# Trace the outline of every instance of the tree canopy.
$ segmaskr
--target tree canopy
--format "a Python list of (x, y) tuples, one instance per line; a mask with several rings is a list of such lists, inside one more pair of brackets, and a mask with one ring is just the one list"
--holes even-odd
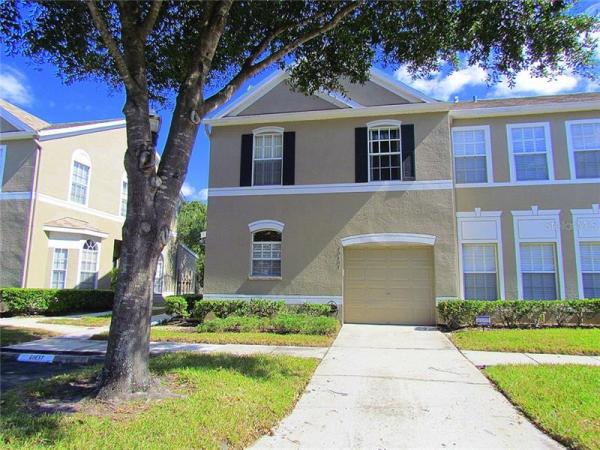
[(190, 201), (183, 204), (180, 208), (177, 219), (177, 239), (193, 251), (199, 256), (197, 263), (197, 272), (203, 280), (204, 266), (204, 247), (201, 236), (202, 232), (206, 230), (206, 205), (198, 201)]

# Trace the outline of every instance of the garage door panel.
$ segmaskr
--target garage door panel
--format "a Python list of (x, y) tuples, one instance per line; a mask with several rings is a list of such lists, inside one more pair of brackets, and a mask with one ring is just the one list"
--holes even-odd
[(430, 247), (393, 247), (383, 248), (372, 248), (346, 249), (344, 255), (344, 322), (367, 323), (428, 325), (435, 323), (435, 302), (433, 292), (433, 253)]

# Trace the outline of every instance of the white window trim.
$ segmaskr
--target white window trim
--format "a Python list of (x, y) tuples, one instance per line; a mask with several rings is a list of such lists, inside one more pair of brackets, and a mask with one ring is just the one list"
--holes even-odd
[[(368, 183), (394, 183), (403, 182), (402, 142), (402, 130), (401, 128), (402, 122), (398, 120), (388, 119), (367, 122), (367, 157)], [(399, 171), (400, 171), (400, 180), (376, 181), (372, 180), (371, 169), (371, 163), (370, 140), (371, 140), (370, 133), (371, 129), (383, 128), (387, 127), (394, 128), (398, 128), (398, 132), (400, 163)]]
[[(68, 196), (67, 200), (69, 203), (87, 207), (89, 203), (89, 199), (91, 187), (92, 173), (92, 165), (91, 160), (87, 152), (81, 149), (78, 149), (73, 152), (71, 163), (69, 185)], [(73, 182), (74, 168), (74, 162), (78, 162), (85, 165), (89, 167), (88, 174), (88, 183), (86, 191), (86, 198), (84, 204), (72, 201), (71, 198)]]
[[(487, 179), (487, 183), (456, 183), (456, 186), (468, 186), (472, 184), (489, 185), (494, 183), (493, 168), (491, 145), (491, 131), (489, 125), (483, 125), (479, 126), (466, 126), (452, 127), (451, 142), (453, 153), (453, 167), (455, 167), (455, 160), (456, 156), (454, 152), (454, 131), (483, 131), (484, 133)], [(456, 175), (453, 169), (454, 180), (456, 180)]]
[[(97, 268), (95, 281), (94, 285), (94, 289), (97, 289), (100, 270), (101, 245), (101, 241), (95, 241), (98, 247), (96, 264), (96, 268)], [(79, 248), (79, 254), (78, 269), (77, 280), (75, 288), (79, 287), (81, 281), (82, 263), (83, 247), (83, 243)], [(81, 242), (85, 243), (86, 239)]]
[(66, 250), (67, 252), (67, 261), (66, 266), (64, 271), (65, 275), (65, 283), (62, 289), (66, 289), (67, 288), (68, 266), (68, 261), (69, 249), (65, 247), (51, 247), (53, 256), (52, 260), (52, 264), (50, 272), (50, 281), (49, 285), (51, 289), (52, 287), (52, 283), (53, 275), (56, 257), (56, 250)]
[(268, 230), (276, 231), (282, 233), (285, 225), (281, 222), (274, 220), (260, 220), (248, 224), (249, 229), (251, 233), (259, 231)]
[[(560, 210), (540, 210), (534, 205), (531, 210), (511, 211), (513, 218), (513, 227), (515, 246), (517, 281), (518, 299), (523, 301), (523, 286), (521, 266), (521, 258), (520, 245), (530, 243), (551, 243), (555, 245), (556, 271), (557, 293), (560, 299), (566, 298), (564, 275), (561, 232), (560, 219)], [(553, 220), (553, 226), (557, 231), (555, 239), (547, 238), (536, 238), (520, 239), (519, 234), (518, 225), (519, 221), (535, 220), (539, 220), (540, 216)]]
[(119, 207), (118, 205), (119, 211), (119, 215), (122, 217), (126, 217), (126, 211), (127, 207), (125, 210), (125, 215), (122, 207), (123, 193), (124, 195), (123, 185), (124, 181), (128, 186), (128, 178), (126, 173), (123, 173), (121, 180), (120, 192), (119, 201)]
[[(164, 285), (165, 265), (164, 256), (160, 253), (157, 263), (155, 271), (155, 275), (153, 279), (153, 294), (157, 294), (156, 295), (160, 294), (162, 295), (164, 291)], [(158, 268), (159, 264), (161, 264), (161, 268), (160, 285), (160, 292), (155, 291), (156, 283), (157, 279), (156, 276), (158, 273)]]
[[(250, 233), (251, 240), (250, 245), (250, 252), (249, 271), (248, 280), (282, 280), (283, 268), (283, 227), (281, 227), (281, 230), (274, 228), (260, 228), (256, 229)], [(279, 241), (281, 245), (280, 252), (280, 276), (271, 276), (253, 275), (253, 256), (254, 234), (261, 231), (275, 231), (281, 233), (281, 241)], [(257, 222), (254, 222), (248, 226), (261, 222), (264, 223), (272, 221), (261, 221)], [(274, 223), (284, 225), (279, 222), (273, 221)]]
[(567, 142), (567, 147), (569, 156), (569, 160), (570, 180), (587, 180), (592, 182), (600, 180), (600, 177), (590, 178), (576, 178), (575, 152), (576, 152), (573, 146), (571, 129), (571, 125), (577, 124), (596, 123), (600, 123), (600, 118), (594, 118), (590, 119), (572, 120), (565, 121), (566, 136)]
[[(498, 293), (501, 301), (506, 299), (505, 291), (503, 253), (502, 230), (501, 225), (501, 211), (482, 211), (478, 208), (473, 212), (461, 212), (457, 213), (458, 240), (459, 258), (459, 276), (460, 282), (459, 286), (460, 298), (464, 300), (464, 284), (463, 261), (463, 244), (480, 244), (484, 245), (495, 244), (496, 246), (497, 279)], [(489, 222), (494, 220), (496, 228), (496, 239), (462, 239), (461, 226), (463, 222)]]
[(580, 299), (584, 299), (584, 292), (580, 250), (580, 242), (600, 242), (600, 237), (579, 237), (577, 233), (577, 219), (582, 218), (596, 218), (600, 219), (600, 204), (593, 204), (591, 209), (572, 209), (571, 211), (573, 227), (573, 233), (575, 249), (575, 259), (577, 276), (578, 292), (578, 296)]
[[(512, 183), (519, 184), (523, 183), (526, 184), (532, 181), (555, 181), (555, 173), (553, 159), (553, 149), (550, 131), (550, 122), (534, 122), (532, 123), (512, 123), (506, 125), (506, 131), (509, 157), (510, 179)], [(512, 129), (515, 128), (540, 127), (544, 127), (544, 131), (546, 143), (546, 159), (548, 170), (548, 180), (517, 180), (516, 173), (515, 154), (513, 150)], [(532, 153), (523, 153), (520, 155), (526, 155)]]
[(0, 192), (2, 192), (2, 188), (4, 176), (5, 163), (7, 150), (7, 146), (5, 145), (0, 145)]
[(282, 138), (282, 151), (281, 164), (282, 166), (280, 183), (272, 185), (257, 185), (260, 186), (274, 186), (278, 187), (283, 186), (283, 150), (284, 128), (280, 127), (270, 126), (262, 127), (252, 130), (253, 137), (252, 140), (252, 167), (251, 182), (251, 186), (255, 186), (254, 178), (255, 166), (255, 150), (256, 136), (266, 134), (281, 134)]

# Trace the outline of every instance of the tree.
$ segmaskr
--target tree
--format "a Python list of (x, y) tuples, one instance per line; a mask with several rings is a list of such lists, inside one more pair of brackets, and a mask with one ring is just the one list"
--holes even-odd
[[(247, 79), (274, 65), (290, 70), (293, 87), (305, 93), (323, 90), (341, 90), (340, 76), (355, 82), (366, 82), (371, 64), (406, 64), (411, 72), (421, 76), (438, 67), (442, 61), (457, 62), (460, 55), (488, 70), (492, 82), (503, 73), (510, 78), (523, 69), (530, 69), (539, 76), (569, 68), (585, 73), (592, 60), (594, 20), (589, 17), (567, 15), (571, 1), (513, 0), (498, 2), (468, 0), (406, 1), (395, 2), (368, 0), (270, 2), (252, 1), (110, 1), (36, 2), (5, 0), (2, 7), (0, 31), (9, 50), (53, 63), (67, 83), (91, 76), (124, 88), (128, 146), (124, 162), (129, 182), (127, 217), (123, 229), (123, 250), (106, 358), (100, 382), (100, 397), (113, 398), (150, 388), (151, 380), (148, 367), (152, 282), (157, 259), (170, 236), (170, 226), (200, 122), (210, 112), (231, 98)], [(165, 102), (174, 97), (172, 120), (160, 162), (157, 167), (149, 122), (150, 102)]]
[(199, 257), (197, 261), (197, 271), (202, 281), (204, 272), (204, 246), (202, 243), (201, 233), (206, 230), (206, 205), (198, 201), (191, 201), (183, 204), (180, 209), (177, 218), (177, 239), (197, 254)]

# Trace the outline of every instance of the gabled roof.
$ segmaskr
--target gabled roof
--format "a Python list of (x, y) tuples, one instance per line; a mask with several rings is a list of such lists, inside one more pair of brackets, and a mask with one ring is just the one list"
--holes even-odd
[(92, 236), (103, 238), (107, 237), (108, 234), (89, 224), (88, 222), (70, 217), (64, 217), (62, 218), (46, 222), (43, 227), (44, 231), (76, 234)]
[(14, 126), (20, 130), (29, 132), (36, 131), (49, 127), (51, 124), (43, 120), (0, 98), (0, 116)]
[[(228, 116), (236, 116), (290, 77), (288, 73), (282, 70), (276, 70), (259, 83), (258, 85), (245, 93), (238, 98), (209, 116), (209, 120), (219, 119)], [(370, 72), (370, 81), (384, 89), (412, 103), (430, 103), (438, 101), (407, 85), (388, 76), (383, 71), (373, 68)], [(344, 109), (348, 108), (355, 109), (359, 109), (365, 107), (343, 94), (336, 92), (330, 92), (320, 91), (313, 94), (321, 99), (326, 101), (338, 108)]]

